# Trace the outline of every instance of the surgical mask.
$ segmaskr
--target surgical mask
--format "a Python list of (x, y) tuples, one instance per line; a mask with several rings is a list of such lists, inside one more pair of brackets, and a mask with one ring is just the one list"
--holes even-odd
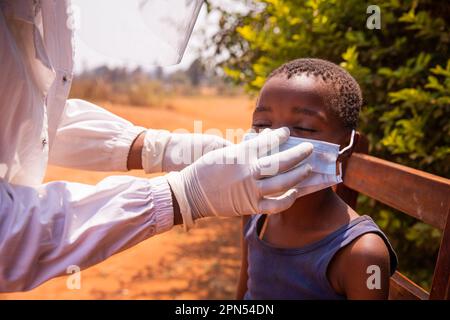
[[(339, 151), (340, 145), (318, 140), (291, 137), (283, 144), (279, 148), (279, 152), (292, 148), (304, 142), (309, 142), (314, 146), (312, 154), (298, 165), (308, 163), (312, 168), (312, 173), (305, 179), (298, 184), (295, 188), (299, 191), (298, 196), (299, 197), (316, 192), (340, 183), (342, 182), (342, 163), (337, 161), (338, 157), (352, 147), (354, 140), (355, 131), (353, 130), (351, 134), (351, 138), (348, 146)], [(248, 140), (257, 136), (257, 133), (248, 133), (244, 136), (244, 140)]]

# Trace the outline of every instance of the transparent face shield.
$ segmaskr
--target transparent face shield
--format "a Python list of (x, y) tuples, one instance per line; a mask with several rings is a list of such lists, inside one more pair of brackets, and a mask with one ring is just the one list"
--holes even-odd
[(71, 13), (73, 17), (73, 27), (76, 35), (88, 48), (109, 58), (123, 62), (144, 65), (153, 65), (164, 66), (176, 64), (181, 61), (203, 2), (202, 0), (72, 0)]

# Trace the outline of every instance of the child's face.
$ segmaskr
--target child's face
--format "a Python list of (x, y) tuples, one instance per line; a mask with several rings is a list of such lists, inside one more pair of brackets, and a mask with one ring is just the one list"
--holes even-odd
[(267, 128), (273, 129), (285, 126), (289, 128), (291, 132), (291, 136), (326, 141), (344, 146), (348, 144), (349, 140), (350, 130), (345, 128), (336, 114), (333, 113), (326, 105), (325, 100), (329, 89), (325, 83), (320, 79), (313, 76), (299, 75), (288, 79), (284, 77), (276, 76), (269, 79), (261, 90), (256, 107), (253, 114), (253, 120), (252, 127), (258, 131)]

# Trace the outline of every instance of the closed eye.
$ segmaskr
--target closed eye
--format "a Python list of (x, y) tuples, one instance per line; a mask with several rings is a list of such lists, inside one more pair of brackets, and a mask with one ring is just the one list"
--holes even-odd
[(294, 127), (294, 130), (304, 131), (309, 132), (313, 132), (311, 133), (317, 132), (317, 130), (309, 128), (301, 127)]
[(253, 124), (252, 126), (256, 128), (269, 128), (272, 126), (269, 124)]

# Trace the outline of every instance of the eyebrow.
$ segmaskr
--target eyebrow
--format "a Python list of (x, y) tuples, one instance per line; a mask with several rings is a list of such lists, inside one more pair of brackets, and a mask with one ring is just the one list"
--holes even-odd
[(292, 107), (292, 112), (295, 113), (302, 114), (313, 117), (317, 117), (321, 119), (322, 120), (326, 120), (322, 113), (319, 112), (313, 109), (301, 107), (294, 107), (293, 109)]

